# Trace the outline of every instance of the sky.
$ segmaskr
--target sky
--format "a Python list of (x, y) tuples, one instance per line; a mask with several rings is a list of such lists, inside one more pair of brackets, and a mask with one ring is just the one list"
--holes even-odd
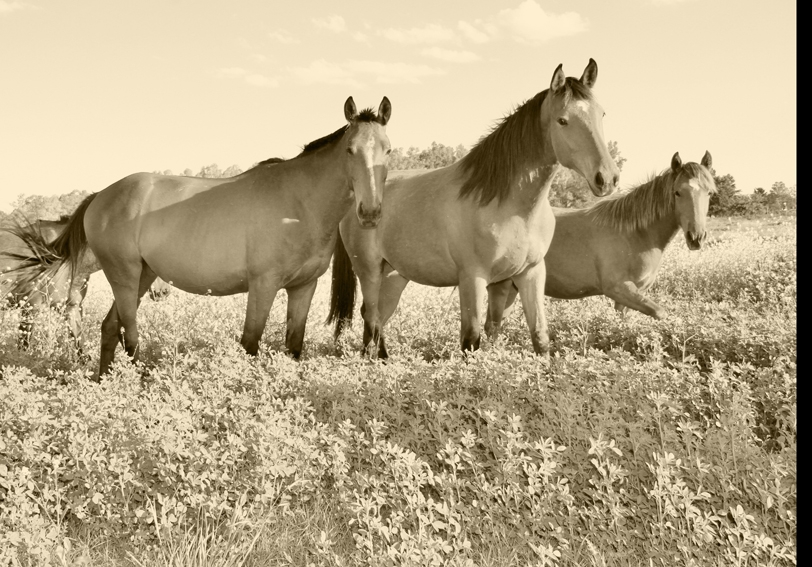
[(303, 145), (344, 125), (343, 102), (352, 95), (358, 107), (377, 107), (384, 95), (391, 99), (392, 113), (387, 132), (393, 147), (427, 147), (433, 142), (470, 147), (500, 119), (536, 93), (547, 88), (558, 63), (569, 76), (580, 77), (591, 56), (599, 68), (594, 94), (605, 110), (604, 138), (616, 141), (626, 162), (621, 173), (621, 187), (630, 187), (669, 166), (674, 151), (685, 161), (698, 161), (710, 150), (717, 174), (731, 174), (743, 193), (781, 181), (796, 184), (796, 3), (788, 0), (550, 0), (336, 1), (92, 0), (0, 0), (0, 210), (8, 211), (19, 194), (58, 195), (76, 190), (99, 191), (130, 173), (170, 169), (177, 174), (215, 163), (223, 169), (234, 164), (244, 169), (268, 157), (294, 157)]

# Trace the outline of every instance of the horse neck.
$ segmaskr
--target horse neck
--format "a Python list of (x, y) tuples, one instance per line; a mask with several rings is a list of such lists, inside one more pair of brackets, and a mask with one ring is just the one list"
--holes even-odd
[(645, 232), (646, 238), (650, 247), (664, 250), (679, 230), (679, 224), (677, 219), (676, 208), (672, 207), (671, 213), (661, 215), (650, 222)]
[(294, 189), (296, 199), (304, 204), (309, 211), (322, 220), (323, 227), (337, 228), (338, 222), (346, 213), (352, 201), (349, 191), (350, 187), (346, 170), (346, 155), (341, 145), (337, 142), (330, 145), (296, 157), (283, 164), (273, 166), (263, 171), (261, 175), (275, 175), (275, 168), (285, 164), (286, 168), (297, 168), (307, 179), (307, 183), (297, 183)]

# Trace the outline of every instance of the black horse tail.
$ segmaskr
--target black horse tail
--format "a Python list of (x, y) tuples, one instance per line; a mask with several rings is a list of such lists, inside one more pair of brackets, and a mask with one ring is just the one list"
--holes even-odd
[(66, 226), (58, 237), (50, 243), (36, 222), (31, 222), (27, 219), (23, 222), (17, 221), (13, 227), (4, 229), (18, 238), (26, 245), (28, 252), (24, 253), (5, 252), (4, 255), (18, 261), (17, 265), (6, 273), (16, 275), (16, 280), (11, 292), (24, 295), (42, 276), (52, 279), (64, 264), (69, 264), (71, 272), (71, 281), (75, 276), (87, 246), (87, 240), (84, 227), (84, 216), (89, 205), (95, 197), (95, 192), (83, 200), (71, 216)]
[(354, 309), (356, 294), (356, 276), (349, 256), (345, 248), (340, 232), (336, 240), (332, 266), (332, 276), (330, 300), (330, 309), (326, 324), (335, 323), (334, 338), (338, 339), (347, 323), (351, 323)]

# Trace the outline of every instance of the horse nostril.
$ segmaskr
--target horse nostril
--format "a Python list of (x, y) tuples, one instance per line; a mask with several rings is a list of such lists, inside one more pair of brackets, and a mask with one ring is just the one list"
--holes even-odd
[(599, 173), (596, 173), (595, 180), (596, 186), (600, 187), (604, 187), (603, 186), (605, 182), (604, 178), (601, 172), (597, 172)]

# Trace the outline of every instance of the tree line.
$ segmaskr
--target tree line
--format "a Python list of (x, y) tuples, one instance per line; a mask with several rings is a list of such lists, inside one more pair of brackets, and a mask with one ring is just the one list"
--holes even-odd
[[(780, 181), (773, 184), (769, 191), (758, 187), (751, 195), (743, 195), (736, 187), (735, 179), (729, 174), (719, 175), (712, 169), (718, 192), (710, 197), (709, 214), (716, 216), (755, 215), (773, 212), (795, 211), (796, 205), (796, 185), (789, 187)], [(12, 203), (13, 211), (10, 215), (0, 211), (0, 223), (8, 217), (54, 220), (72, 213), (83, 199), (90, 194), (86, 191), (75, 191), (59, 196), (21, 195)], [(433, 142), (428, 148), (422, 149), (415, 147), (392, 149), (388, 165), (390, 170), (434, 169), (449, 166), (467, 155), (468, 149), (461, 144), (455, 147)], [(585, 179), (573, 170), (562, 168), (553, 181), (549, 200), (554, 207), (579, 208), (587, 206), (598, 199), (591, 193)], [(180, 175), (192, 177), (213, 178), (233, 177), (244, 171), (236, 164), (223, 169), (214, 163), (201, 167), (197, 173), (187, 167)], [(622, 157), (617, 141), (608, 141), (607, 148), (620, 171), (627, 159)], [(152, 172), (164, 175), (173, 175), (172, 169)]]

